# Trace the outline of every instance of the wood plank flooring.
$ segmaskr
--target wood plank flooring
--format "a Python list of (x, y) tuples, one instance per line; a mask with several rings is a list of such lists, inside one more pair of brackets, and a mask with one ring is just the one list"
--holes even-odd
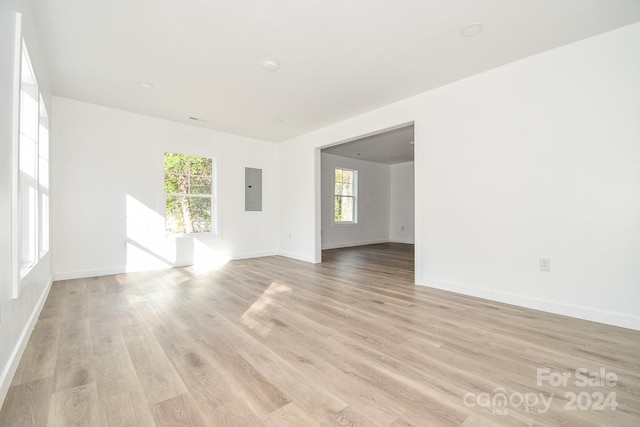
[[(277, 256), (229, 262), (215, 271), (203, 272), (188, 268), (55, 282), (0, 412), (0, 426), (431, 426), (640, 426), (640, 332), (563, 317), (413, 285), (413, 246), (399, 244), (386, 244), (324, 251), (322, 264), (313, 265)], [(601, 372), (617, 375), (608, 385), (600, 383)], [(592, 382), (580, 388), (581, 373)], [(562, 373), (570, 374), (562, 384)], [(543, 376), (538, 385), (538, 368)]]

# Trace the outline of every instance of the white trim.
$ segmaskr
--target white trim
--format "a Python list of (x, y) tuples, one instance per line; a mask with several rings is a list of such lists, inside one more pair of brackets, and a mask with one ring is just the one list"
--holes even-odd
[(289, 258), (314, 264), (320, 263), (321, 261), (320, 260), (316, 261), (314, 257), (303, 254), (284, 251), (280, 251), (276, 254), (278, 255)]
[[(118, 266), (112, 267), (98, 269), (80, 270), (54, 273), (53, 278), (55, 281), (64, 280), (69, 280), (94, 277), (129, 273), (126, 266)], [(272, 256), (281, 255), (281, 252), (275, 251), (268, 251), (241, 253), (233, 255), (227, 254), (220, 255), (221, 258), (227, 258), (230, 260), (237, 260)], [(162, 270), (174, 268), (183, 267), (194, 265), (191, 263), (184, 264), (180, 263), (161, 268), (149, 269), (144, 271)]]
[(18, 181), (19, 171), (19, 144), (20, 122), (20, 91), (22, 55), (22, 32), (21, 25), (22, 15), (18, 11), (15, 18), (14, 50), (13, 115), (13, 123), (11, 147), (11, 260), (10, 268), (11, 274), (11, 298), (18, 299), (20, 291), (19, 230), (19, 185)]
[[(335, 221), (335, 213), (332, 215), (331, 222), (332, 226), (358, 225), (358, 169), (347, 168), (340, 166), (335, 166), (333, 169), (333, 207), (332, 212), (335, 212), (336, 203), (336, 197), (349, 197), (353, 199), (352, 206), (353, 206), (352, 213), (352, 221)], [(350, 195), (335, 194), (335, 186), (336, 182), (335, 175), (336, 170), (349, 171), (353, 173), (352, 190)], [(344, 181), (340, 181), (341, 184), (344, 184)]]
[(11, 354), (0, 376), (0, 402), (4, 402), (6, 396), (20, 361), (30, 337), (46, 301), (53, 282), (53, 278), (50, 278), (40, 298), (34, 308), (28, 321), (23, 329), (18, 341)]
[(579, 306), (547, 300), (512, 294), (447, 282), (429, 278), (423, 278), (416, 284), (443, 290), (513, 305), (555, 314), (631, 329), (640, 330), (640, 316), (629, 314), (612, 312), (589, 307)]
[(324, 149), (354, 141), (362, 139), (379, 134), (388, 132), (399, 129), (405, 127), (410, 126), (415, 123), (414, 119), (400, 124), (399, 124), (376, 130), (362, 134), (358, 134), (349, 138), (344, 139), (319, 147), (318, 150)]
[[(320, 148), (314, 148), (314, 186), (313, 190), (314, 192), (313, 205), (314, 210), (313, 217), (314, 226), (312, 239), (313, 239), (312, 245), (313, 251), (311, 255), (310, 260), (304, 259), (305, 261), (313, 263), (322, 263), (322, 257), (322, 191), (322, 156)], [(301, 258), (292, 257), (298, 259), (303, 259)]]
[(231, 255), (229, 256), (230, 260), (237, 260), (266, 257), (281, 255), (278, 251), (263, 251), (259, 252), (242, 253), (235, 255)]
[(333, 220), (329, 227), (338, 229), (343, 228), (358, 228), (362, 227), (362, 225), (356, 222), (335, 222)]
[[(220, 219), (221, 213), (219, 201), (218, 186), (218, 157), (207, 154), (202, 155), (194, 154), (189, 154), (168, 149), (160, 149), (160, 165), (159, 172), (161, 186), (159, 186), (160, 191), (160, 195), (158, 203), (161, 204), (159, 212), (162, 212), (162, 216), (164, 220), (164, 225), (165, 237), (169, 238), (174, 237), (188, 237), (203, 236), (212, 239), (221, 239), (221, 234)], [(212, 160), (212, 185), (211, 194), (193, 194), (171, 193), (166, 193), (164, 189), (164, 182), (167, 173), (164, 168), (164, 160), (166, 154), (177, 154), (192, 157), (197, 157), (206, 158)], [(166, 196), (210, 198), (211, 202), (211, 224), (210, 222), (211, 231), (200, 233), (196, 232), (192, 233), (168, 233), (166, 229)], [(198, 176), (200, 175), (182, 174), (173, 174), (176, 175)]]
[(400, 239), (390, 238), (389, 241), (391, 243), (413, 244), (415, 244), (415, 240), (412, 238), (408, 238)]
[(53, 277), (54, 281), (78, 279), (82, 278), (95, 277), (110, 275), (121, 274), (126, 272), (126, 266), (120, 266), (118, 267), (114, 267), (98, 269), (82, 270), (63, 272), (56, 272)]
[(389, 243), (389, 239), (379, 239), (375, 240), (361, 241), (356, 241), (331, 244), (323, 245), (322, 249), (332, 249), (350, 247), (369, 245), (385, 243)]
[[(424, 188), (424, 182), (422, 178), (423, 168), (423, 151), (427, 150), (423, 143), (422, 132), (423, 128), (420, 121), (414, 120), (414, 173), (413, 177), (414, 183), (414, 230), (413, 234), (414, 238), (414, 283), (418, 283), (423, 273), (423, 260), (422, 262), (424, 241), (422, 236), (423, 226), (426, 210), (422, 197), (425, 193)], [(429, 139), (425, 137), (424, 144), (428, 143)]]

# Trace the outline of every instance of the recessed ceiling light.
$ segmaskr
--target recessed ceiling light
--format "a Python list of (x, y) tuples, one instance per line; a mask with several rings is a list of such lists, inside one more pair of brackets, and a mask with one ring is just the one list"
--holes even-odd
[(362, 156), (364, 154), (359, 152), (355, 154), (358, 156)]
[(466, 26), (461, 30), (460, 34), (465, 37), (471, 37), (475, 36), (479, 34), (483, 31), (483, 24), (479, 23), (473, 23)]
[(137, 84), (141, 87), (145, 89), (151, 89), (155, 86), (152, 83), (144, 81), (141, 81)]
[(203, 122), (207, 122), (207, 120), (192, 116), (190, 116), (189, 119), (195, 121)]
[(279, 124), (283, 123), (283, 119), (279, 118), (276, 118), (271, 121), (275, 124)]
[(264, 69), (270, 72), (272, 72), (276, 71), (279, 67), (279, 63), (273, 60), (264, 60), (262, 64)]
[(414, 145), (414, 141), (410, 141), (412, 142), (409, 142), (410, 145)]

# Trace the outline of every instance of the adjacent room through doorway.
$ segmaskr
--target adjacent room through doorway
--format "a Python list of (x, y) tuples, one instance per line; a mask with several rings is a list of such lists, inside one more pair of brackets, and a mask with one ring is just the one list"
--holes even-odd
[(410, 124), (321, 149), (321, 242), (323, 262), (329, 257), (336, 262), (336, 257), (357, 257), (361, 261), (366, 254), (376, 253), (377, 262), (385, 258), (384, 253), (388, 251), (388, 260), (396, 259), (394, 253), (401, 252), (406, 262), (406, 255), (410, 253), (411, 265), (402, 264), (413, 272), (413, 257), (415, 240), (414, 165), (414, 125)]

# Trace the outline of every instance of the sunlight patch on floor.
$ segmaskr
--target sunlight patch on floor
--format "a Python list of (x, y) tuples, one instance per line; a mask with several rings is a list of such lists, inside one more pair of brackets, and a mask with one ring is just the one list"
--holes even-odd
[(273, 281), (271, 284), (249, 308), (243, 314), (240, 319), (241, 324), (265, 337), (269, 335), (271, 328), (271, 321), (270, 316), (279, 310), (278, 303), (288, 299), (292, 291), (291, 287)]

